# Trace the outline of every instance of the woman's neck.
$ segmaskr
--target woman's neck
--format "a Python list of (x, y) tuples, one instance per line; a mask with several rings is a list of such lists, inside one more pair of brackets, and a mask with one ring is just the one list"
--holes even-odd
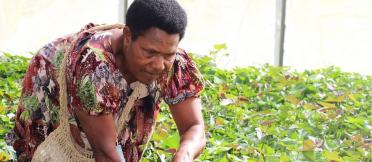
[(111, 41), (111, 46), (113, 54), (116, 55), (122, 53), (123, 49), (123, 33), (122, 29), (113, 29), (111, 30), (112, 34)]

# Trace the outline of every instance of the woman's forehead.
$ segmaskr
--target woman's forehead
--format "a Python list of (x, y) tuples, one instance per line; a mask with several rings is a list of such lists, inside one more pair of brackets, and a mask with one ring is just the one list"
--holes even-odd
[(157, 28), (150, 28), (142, 35), (138, 37), (135, 41), (136, 42), (140, 44), (141, 46), (145, 46), (147, 48), (155, 48), (154, 50), (157, 48), (163, 48), (175, 50), (177, 49), (179, 42), (179, 34), (169, 34), (162, 30)]

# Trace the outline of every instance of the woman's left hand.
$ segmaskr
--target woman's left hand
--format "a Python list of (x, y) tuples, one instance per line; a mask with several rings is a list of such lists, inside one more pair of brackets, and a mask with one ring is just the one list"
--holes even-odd
[(193, 159), (190, 154), (186, 151), (180, 151), (182, 150), (178, 151), (177, 151), (174, 156), (172, 160), (172, 162), (192, 162), (193, 160)]

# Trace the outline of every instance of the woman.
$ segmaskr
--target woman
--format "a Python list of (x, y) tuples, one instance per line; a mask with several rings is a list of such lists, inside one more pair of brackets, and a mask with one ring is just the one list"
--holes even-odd
[[(36, 149), (52, 131), (59, 126), (59, 84), (56, 78), (62, 66), (66, 66), (67, 70), (66, 75), (68, 102), (68, 115), (71, 133), (76, 142), (85, 149), (92, 150), (96, 161), (120, 161), (119, 156), (114, 149), (117, 141), (122, 147), (126, 161), (139, 161), (150, 138), (159, 112), (159, 105), (163, 99), (169, 105), (181, 137), (180, 146), (172, 161), (192, 161), (201, 151), (205, 144), (204, 127), (199, 96), (202, 87), (201, 76), (191, 59), (184, 50), (178, 48), (179, 41), (183, 38), (187, 22), (186, 13), (175, 0), (135, 0), (130, 7), (126, 16), (127, 25), (99, 26), (90, 23), (79, 32), (58, 39), (44, 46), (32, 59), (24, 79), (22, 94), (16, 116), (15, 137), (13, 145), (17, 153), (19, 161), (30, 161)], [(137, 100), (131, 109), (130, 117), (124, 129), (116, 131), (115, 126), (119, 124), (118, 119), (122, 113), (129, 96), (132, 92), (130, 85), (135, 82), (140, 82), (147, 85), (148, 96)], [(67, 65), (61, 65), (61, 59), (68, 54)]]

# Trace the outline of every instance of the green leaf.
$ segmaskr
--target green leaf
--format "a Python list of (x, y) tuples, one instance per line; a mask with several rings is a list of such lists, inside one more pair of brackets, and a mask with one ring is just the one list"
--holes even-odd
[(327, 102), (337, 102), (335, 103), (343, 102), (345, 100), (345, 96), (343, 95), (336, 97), (329, 97), (324, 101)]
[(312, 151), (314, 149), (315, 145), (315, 143), (311, 140), (305, 140), (303, 143), (302, 151)]
[(180, 138), (178, 134), (179, 133), (173, 133), (172, 135), (165, 139), (163, 143), (162, 142), (162, 147), (165, 148), (173, 148), (177, 149), (179, 146), (179, 142)]
[(330, 103), (318, 101), (317, 103), (321, 105), (326, 108), (337, 108), (336, 105)]
[(225, 43), (221, 43), (223, 44), (218, 44), (214, 45), (214, 49), (218, 51), (222, 50), (223, 49), (227, 49), (227, 47)]
[(292, 95), (287, 95), (289, 96), (285, 96), (285, 99), (291, 103), (295, 105), (297, 105), (300, 101), (296, 96)]
[(345, 161), (339, 156), (339, 153), (335, 152), (333, 152), (325, 151), (324, 154), (328, 162), (329, 161), (341, 162)]
[(219, 162), (229, 162), (229, 159), (228, 161), (227, 156), (225, 156), (218, 161)]

